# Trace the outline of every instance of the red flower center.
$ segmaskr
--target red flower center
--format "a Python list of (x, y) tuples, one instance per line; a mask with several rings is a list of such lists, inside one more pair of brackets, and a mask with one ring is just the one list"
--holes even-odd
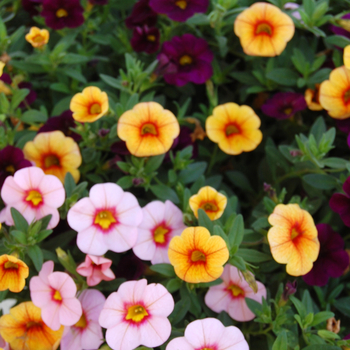
[(346, 91), (345, 92), (343, 97), (345, 104), (348, 104), (350, 101), (350, 89)]
[(216, 203), (214, 202), (204, 202), (200, 204), (199, 208), (203, 209), (206, 212), (217, 212), (219, 208), (218, 207)]
[(231, 293), (232, 297), (236, 298), (237, 297), (244, 297), (245, 295), (245, 294), (244, 290), (237, 285), (233, 284), (227, 288)]
[(53, 154), (46, 156), (44, 160), (44, 165), (46, 169), (51, 167), (54, 166), (60, 166), (60, 162), (58, 157), (55, 155), (51, 155)]

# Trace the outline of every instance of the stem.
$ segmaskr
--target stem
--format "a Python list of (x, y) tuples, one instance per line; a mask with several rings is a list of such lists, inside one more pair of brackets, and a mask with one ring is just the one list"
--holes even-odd
[(208, 174), (211, 172), (212, 168), (216, 162), (216, 157), (218, 149), (218, 145), (216, 144), (212, 155), (210, 161), (207, 171), (207, 175)]

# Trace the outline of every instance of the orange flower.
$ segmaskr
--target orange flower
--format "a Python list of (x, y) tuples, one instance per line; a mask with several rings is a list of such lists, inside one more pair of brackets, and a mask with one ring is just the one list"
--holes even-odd
[(334, 69), (331, 73), (329, 79), (323, 82), (320, 87), (320, 95), (319, 97), (320, 103), (324, 109), (326, 109), (328, 113), (332, 118), (341, 120), (346, 119), (350, 117), (350, 70), (345, 68), (347, 67), (343, 66)]
[(31, 27), (30, 31), (25, 37), (26, 41), (30, 43), (34, 48), (38, 48), (43, 46), (47, 44), (49, 40), (49, 34), (48, 30), (44, 29), (40, 30), (39, 28), (34, 26), (35, 27)]
[(41, 309), (37, 307), (31, 302), (24, 302), (9, 310), (11, 314), (6, 314), (0, 318), (0, 333), (4, 340), (9, 343), (12, 350), (55, 350), (58, 348), (63, 332), (64, 328), (62, 325), (58, 331), (51, 330), (42, 320), (41, 315)]
[(180, 129), (179, 124), (173, 113), (168, 110), (163, 109), (161, 105), (155, 102), (144, 102), (142, 103), (138, 103), (133, 109), (126, 112), (119, 118), (117, 131), (119, 138), (126, 142), (126, 145), (131, 154), (140, 157), (154, 156), (166, 153), (171, 147), (175, 138), (179, 135)]
[(309, 89), (306, 90), (305, 93), (304, 97), (309, 109), (314, 111), (318, 111), (323, 110), (323, 108), (320, 103), (319, 98), (319, 92), (320, 84), (315, 84), (315, 90)]
[(8, 289), (12, 292), (18, 293), (18, 292), (22, 291), (25, 285), (25, 280), (29, 274), (29, 269), (27, 265), (22, 261), (14, 256), (8, 255), (0, 255), (0, 291), (4, 291), (4, 290)]
[(343, 58), (344, 66), (348, 69), (350, 69), (350, 45), (349, 45), (345, 47), (343, 54)]
[(198, 209), (203, 209), (211, 220), (215, 220), (221, 217), (227, 204), (227, 198), (223, 195), (218, 192), (213, 188), (209, 186), (204, 186), (206, 187), (201, 188), (197, 195), (191, 196), (189, 202), (190, 207), (194, 213), (194, 214), (198, 219)]
[(2, 76), (4, 67), (5, 67), (5, 63), (1, 61), (0, 62), (0, 78)]
[(77, 93), (72, 99), (70, 103), (70, 109), (73, 113), (73, 117), (76, 121), (81, 122), (86, 122), (91, 123), (99, 119), (107, 113), (109, 108), (108, 97), (106, 93), (101, 91), (98, 87), (91, 86), (84, 89), (81, 93)]
[(206, 121), (206, 130), (208, 138), (219, 145), (220, 149), (227, 154), (238, 155), (244, 151), (246, 152), (254, 150), (260, 143), (262, 139), (262, 133), (259, 129), (261, 122), (259, 118), (250, 106), (240, 106), (234, 103), (227, 103), (213, 109), (213, 116), (208, 117)]
[(254, 56), (273, 57), (281, 54), (285, 48), (288, 41), (290, 41), (294, 34), (295, 28), (294, 24), (291, 18), (275, 6), (267, 3), (258, 2), (254, 4), (237, 16), (237, 17), (234, 23), (234, 32), (239, 38), (244, 52), (248, 55)]
[(276, 262), (283, 264), (287, 264), (286, 269), (287, 273), (293, 276), (302, 276), (309, 272), (313, 266), (313, 262), (317, 259), (320, 249), (320, 245), (317, 237), (318, 233), (312, 217), (308, 212), (300, 208), (298, 204), (287, 204), (289, 205), (278, 204), (275, 208), (273, 213), (269, 216), (268, 221), (273, 226), (268, 232), (268, 239), (272, 255)]
[(229, 257), (228, 249), (224, 240), (219, 236), (211, 236), (208, 230), (203, 227), (188, 227), (182, 232), (181, 236), (174, 236), (170, 242), (168, 253), (170, 263), (174, 266), (176, 275), (185, 281), (191, 283), (195, 283), (210, 282), (215, 280), (220, 277), (223, 271), (223, 266), (227, 261)]
[(56, 175), (63, 184), (65, 176), (69, 171), (77, 183), (81, 173), (76, 169), (81, 165), (82, 159), (79, 148), (75, 141), (71, 137), (67, 137), (60, 131), (53, 131), (51, 132), (45, 132), (37, 134), (33, 141), (27, 142), (24, 147), (23, 150), (25, 158), (35, 163), (36, 166), (41, 168), (46, 174)]

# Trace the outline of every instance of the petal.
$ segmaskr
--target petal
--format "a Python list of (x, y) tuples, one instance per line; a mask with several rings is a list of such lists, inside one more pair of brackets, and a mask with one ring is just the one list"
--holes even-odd
[(55, 302), (51, 302), (48, 304), (43, 308), (41, 308), (41, 316), (46, 325), (52, 329), (54, 331), (59, 329), (61, 325), (59, 316), (60, 304)]
[(179, 338), (172, 339), (168, 344), (166, 348), (166, 350), (180, 350), (178, 349), (185, 350), (195, 350), (195, 348), (187, 341), (185, 337), (177, 337)]
[(96, 209), (92, 202), (89, 198), (83, 198), (73, 205), (69, 210), (67, 216), (67, 220), (70, 227), (75, 230), (79, 232), (87, 229), (93, 224), (96, 211)]
[(44, 198), (45, 205), (47, 205), (53, 208), (59, 208), (64, 203), (65, 199), (65, 191), (62, 184), (58, 178), (52, 175), (48, 175), (44, 176), (39, 186), (39, 190), (40, 190)]
[(69, 298), (63, 300), (59, 311), (59, 315), (60, 323), (63, 325), (67, 326), (71, 326), (78, 322), (82, 314), (82, 309), (81, 304), (79, 300), (75, 298)]
[[(136, 227), (127, 226), (122, 224), (118, 224), (107, 233), (102, 235), (106, 246), (110, 250), (118, 253), (126, 251), (130, 249), (135, 245), (137, 238), (137, 232), (138, 232)], [(97, 255), (99, 254), (94, 253)]]
[(243, 334), (240, 329), (234, 326), (230, 326), (225, 328), (218, 342), (218, 348), (220, 349), (231, 350), (249, 350), (249, 347), (247, 342), (245, 339)]
[(105, 183), (101, 184), (97, 184), (91, 187), (89, 194), (90, 199), (93, 204), (96, 208), (102, 209), (113, 208), (118, 205), (122, 197), (124, 192), (121, 187), (113, 183)]
[(95, 322), (90, 322), (85, 330), (81, 340), (81, 345), (82, 349), (98, 349), (99, 347), (103, 342), (103, 337), (102, 330), (99, 324)]
[(83, 252), (87, 254), (98, 255), (102, 255), (106, 253), (108, 249), (108, 245), (106, 244), (104, 234), (98, 230), (95, 226), (91, 226), (86, 229), (79, 232), (77, 236), (77, 245), (79, 249)]
[(150, 312), (152, 316), (162, 316), (166, 317), (170, 315), (174, 308), (174, 300), (172, 296), (163, 285), (159, 284), (152, 283), (147, 286), (143, 294), (143, 299), (146, 307)]
[(108, 345), (114, 350), (131, 350), (137, 348), (141, 343), (140, 332), (139, 334), (138, 328), (130, 326), (130, 324), (126, 322), (123, 322), (114, 327), (107, 329), (106, 336), (106, 340)]
[(138, 226), (142, 221), (143, 216), (142, 211), (135, 196), (128, 192), (124, 192), (124, 193), (120, 201), (116, 206), (117, 216), (119, 222), (125, 225), (134, 226)]
[(158, 316), (153, 316), (153, 315), (149, 318), (147, 318), (146, 322), (139, 327), (140, 336), (140, 340), (141, 344), (151, 348), (159, 346), (166, 342), (169, 337), (171, 333), (171, 325), (168, 319), (164, 317)]

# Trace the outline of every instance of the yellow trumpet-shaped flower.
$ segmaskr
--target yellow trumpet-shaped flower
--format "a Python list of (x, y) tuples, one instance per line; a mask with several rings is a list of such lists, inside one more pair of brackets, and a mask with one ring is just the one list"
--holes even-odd
[(49, 40), (49, 34), (48, 30), (44, 29), (38, 29), (40, 28), (33, 26), (35, 27), (31, 27), (30, 31), (25, 37), (26, 41), (30, 43), (34, 48), (38, 48), (43, 46), (47, 44)]
[(17, 258), (13, 256), (7, 254), (0, 256), (0, 291), (4, 291), (4, 290), (8, 289), (12, 292), (18, 293), (18, 292), (22, 291), (25, 285), (25, 280), (29, 274), (29, 268), (24, 262)]

